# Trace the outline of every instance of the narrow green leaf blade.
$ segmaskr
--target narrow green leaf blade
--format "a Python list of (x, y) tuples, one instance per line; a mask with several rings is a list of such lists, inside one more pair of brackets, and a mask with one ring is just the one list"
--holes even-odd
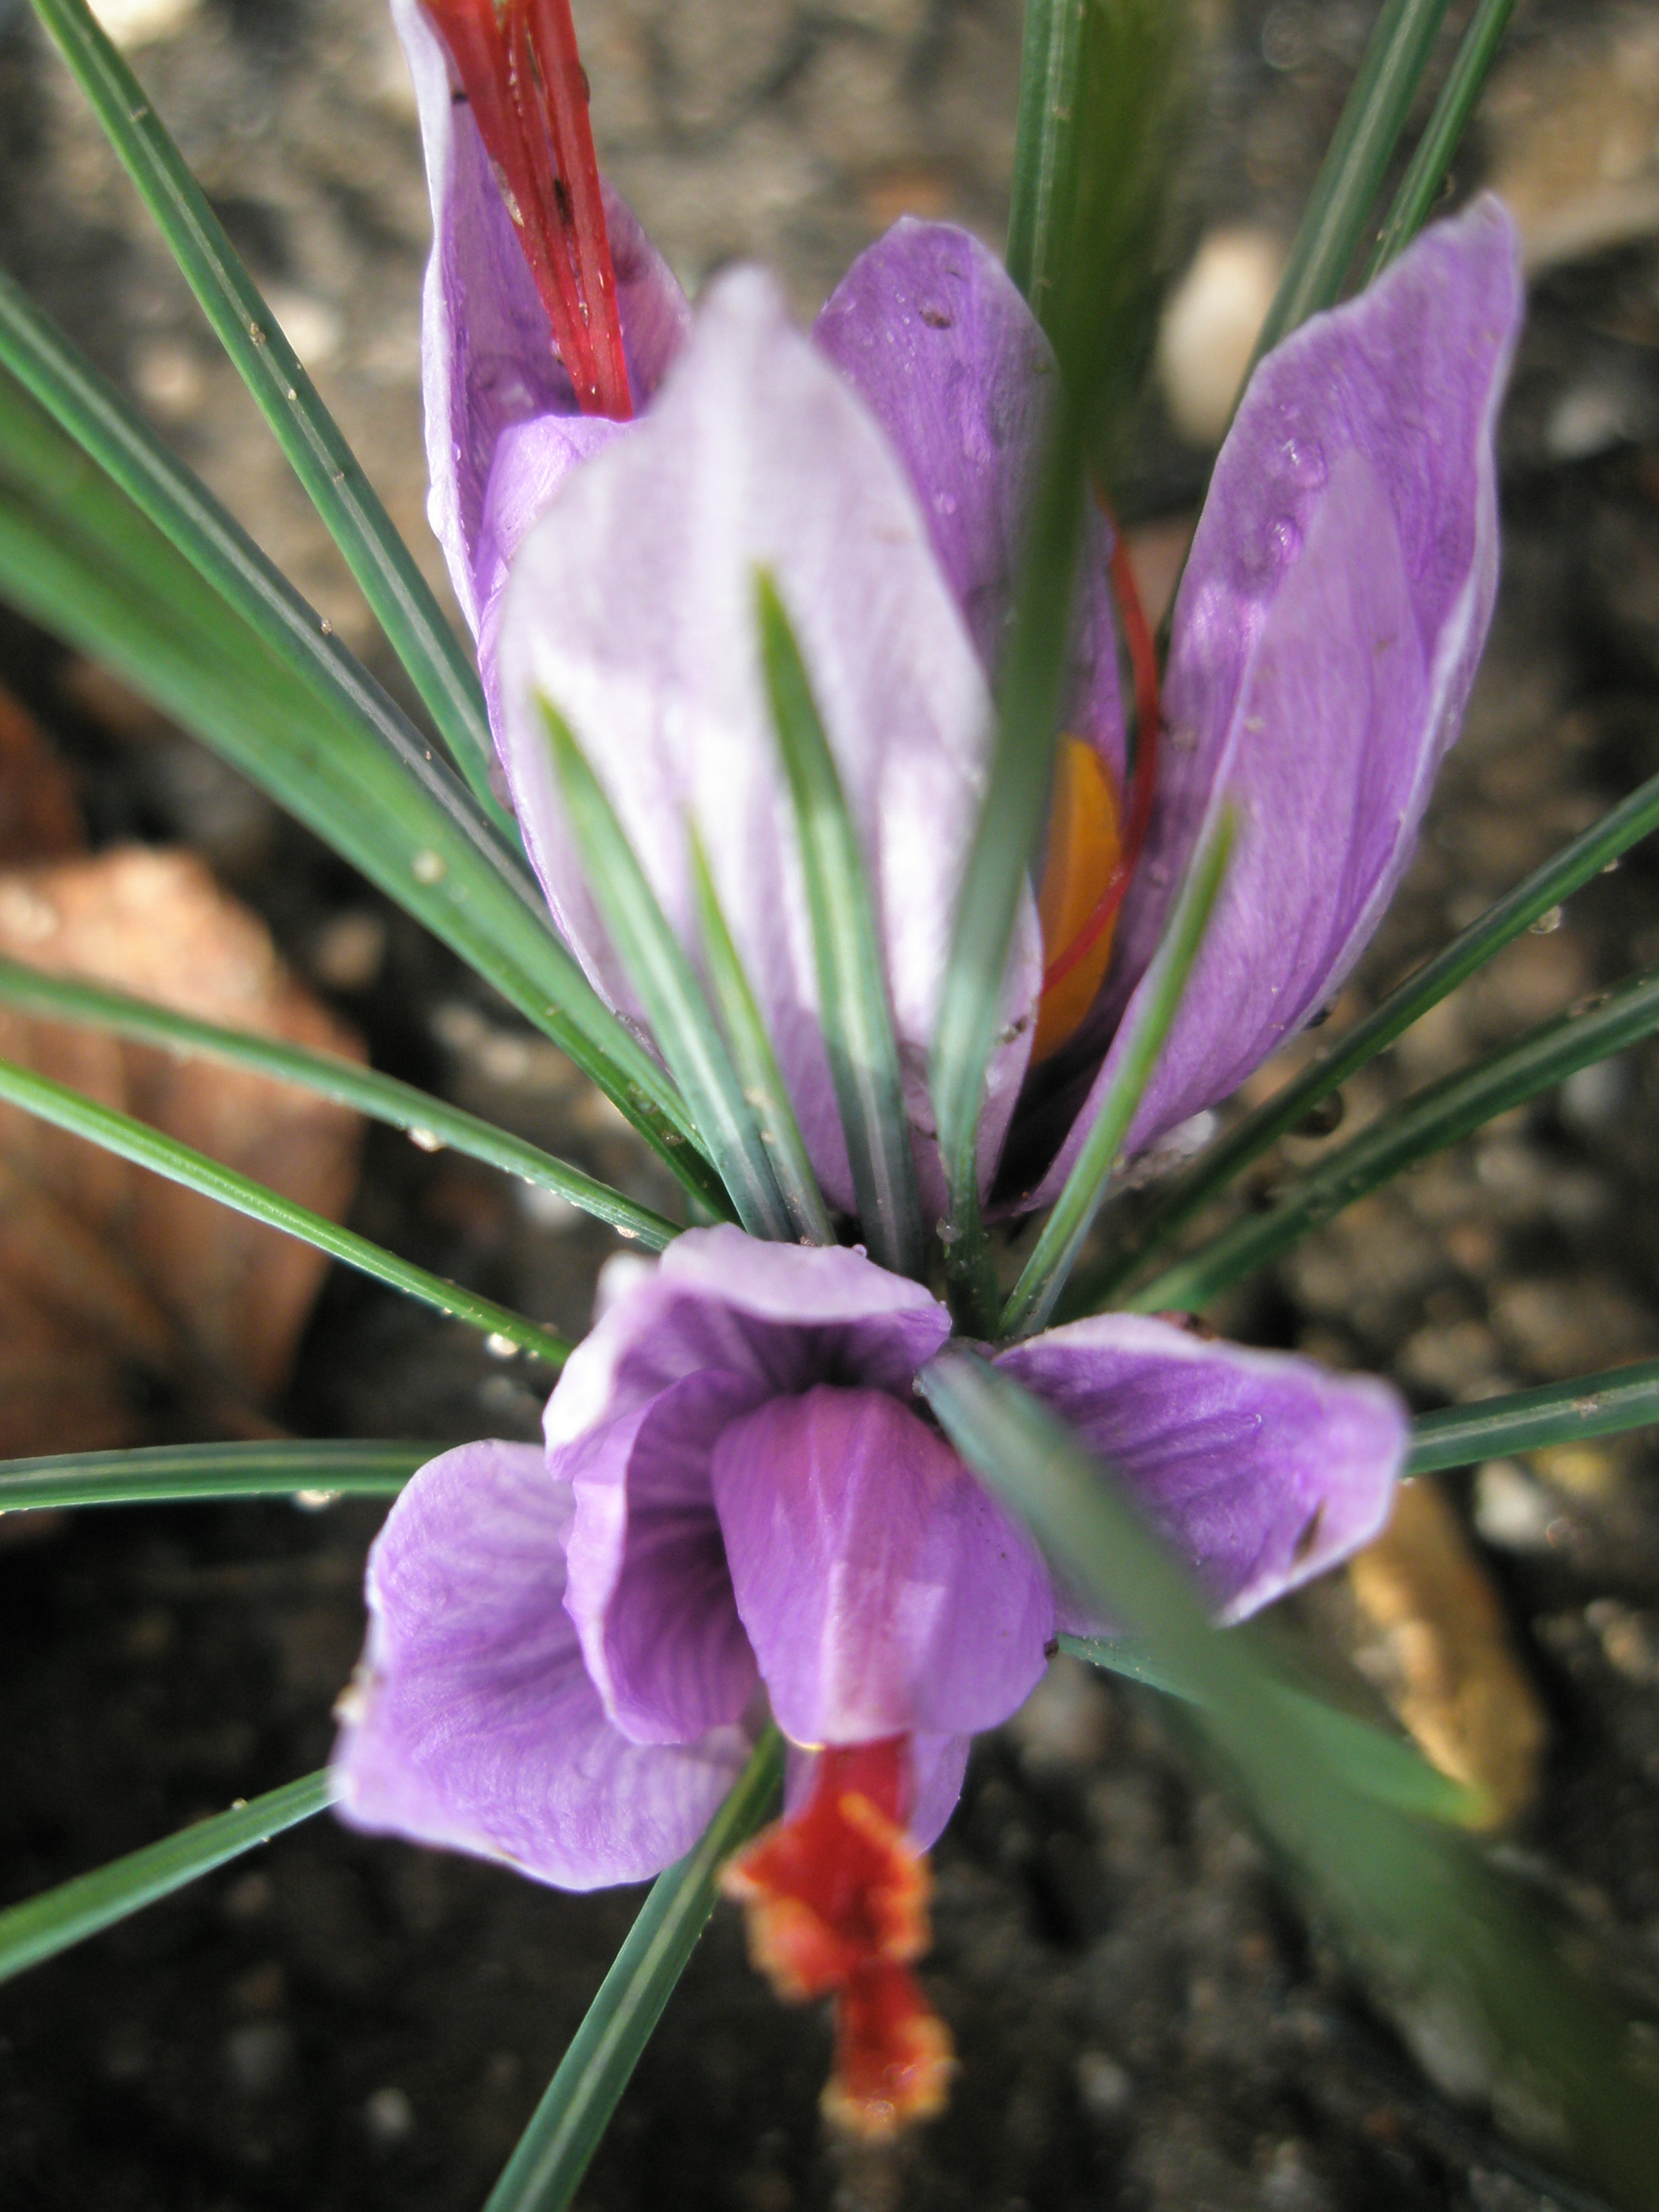
[(380, 501), (136, 77), (84, 0), (33, 0), (36, 14), (60, 50), (205, 314), (337, 544), (462, 772), (482, 801), (490, 798), (487, 771), (495, 754), (477, 676)]
[[(127, 403), (13, 282), (0, 272), (0, 363), (3, 363), (66, 434), (101, 467), (207, 582), (229, 602), (270, 649), (305, 679), (325, 685), (415, 773), (430, 757), (430, 747), (380, 686), (200, 481), (172, 454)], [(455, 787), (450, 804), (471, 805), (490, 823), (515, 861), (522, 860), (518, 825), (487, 787), (479, 793)]]
[(30, 1014), (89, 1026), (184, 1057), (199, 1055), (295, 1085), (416, 1136), (425, 1149), (449, 1148), (503, 1170), (526, 1182), (553, 1192), (651, 1251), (661, 1250), (678, 1232), (675, 1224), (580, 1170), (481, 1119), (410, 1085), (336, 1055), (307, 1050), (276, 1038), (223, 1028), (101, 987), (47, 975), (0, 957), (0, 1003)]
[(930, 1086), (952, 1209), (945, 1255), (958, 1318), (981, 1335), (994, 1329), (1000, 1304), (978, 1212), (977, 1142), (986, 1073), (999, 1026), (1000, 994), (1022, 891), (1038, 859), (1060, 714), (1065, 704), (1074, 579), (1091, 467), (1109, 473), (1118, 426), (1139, 381), (1154, 323), (1161, 223), (1177, 143), (1186, 9), (1174, 0), (1085, 0), (1075, 26), (1056, 15), (1031, 29), (1021, 170), (1036, 196), (1016, 207), (1017, 234), (1031, 241), (1030, 295), (1059, 359), (1060, 386), (997, 684), (998, 726), (986, 796), (964, 875), (930, 1062)]
[(1079, 81), (1082, 33), (1088, 0), (1027, 0), (1024, 26), (1006, 263), (1009, 274), (1040, 316), (1058, 264), (1057, 240), (1079, 126)]
[(1336, 304), (1446, 13), (1448, 0), (1386, 0), (1303, 216), (1281, 283), (1257, 342), (1254, 359), (1259, 360), (1312, 314)]
[(0, 592), (33, 617), (102, 661), (237, 767), (435, 933), (568, 1054), (652, 1143), (690, 1194), (720, 1216), (729, 1212), (718, 1182), (698, 1152), (688, 1115), (655, 1061), (601, 1003), (551, 929), (544, 903), (445, 769), (428, 757), (395, 758), (327, 686), (306, 682), (271, 652), (119, 489), (3, 371), (0, 371)]
[(792, 797), (812, 927), (824, 1039), (846, 1140), (861, 1230), (873, 1259), (892, 1272), (916, 1278), (923, 1270), (923, 1236), (911, 1142), (878, 927), (863, 859), (797, 640), (770, 574), (757, 574), (757, 605), (763, 660), (771, 710)]
[(690, 828), (692, 872), (705, 965), (743, 1091), (755, 1115), (761, 1137), (798, 1236), (805, 1242), (825, 1245), (836, 1242), (825, 1205), (761, 1015), (724, 915), (702, 844), (694, 824)]
[(391, 1496), (443, 1447), (416, 1443), (286, 1440), (167, 1446), (0, 1461), (0, 1513), (125, 1504), (183, 1504), (253, 1496), (338, 1495)]
[(1527, 2109), (1548, 2127), (1553, 2145), (1632, 2212), (1659, 2204), (1659, 2062), (1616, 1994), (1569, 1963), (1523, 1902), (1455, 1828), (1415, 1817), (1351, 1772), (1347, 1730), (1335, 1741), (1326, 1715), (1310, 1725), (1307, 1699), (1289, 1696), (1244, 1637), (1212, 1628), (1197, 1596), (1127, 1503), (1117, 1482), (1038, 1401), (971, 1352), (950, 1349), (922, 1371), (918, 1385), (956, 1447), (1000, 1498), (1027, 1522), (1057, 1574), (1148, 1649), (1150, 1662), (1189, 1691), (1197, 1726), (1245, 1794), (1255, 1819), (1279, 1853), (1299, 1869), (1370, 1971), (1405, 2000), (1404, 2020), (1426, 2021), (1490, 2058), (1498, 2097), (1524, 2081)]
[[(1293, 1704), (1292, 1721), (1319, 1739), (1333, 1767), (1355, 1790), (1407, 1811), (1459, 1826), (1480, 1826), (1486, 1817), (1487, 1807), (1478, 1793), (1438, 1772), (1402, 1741), (1363, 1719), (1288, 1683), (1269, 1679), (1271, 1694)], [(1130, 1638), (1061, 1636), (1057, 1638), (1060, 1650), (1104, 1670), (1115, 1672), (1187, 1702), (1200, 1702), (1197, 1692), (1170, 1676), (1152, 1661), (1143, 1645)]]
[(613, 943), (647, 1012), (651, 1029), (745, 1229), (757, 1237), (787, 1241), (794, 1233), (757, 1127), (691, 963), (673, 934), (610, 802), (571, 731), (554, 707), (544, 698), (539, 704), (586, 877)]
[(1408, 1471), (1415, 1475), (1659, 1423), (1659, 1360), (1652, 1360), (1418, 1416)]
[(1497, 902), (1386, 997), (1352, 1030), (1322, 1046), (1306, 1067), (1261, 1106), (1249, 1112), (1182, 1174), (1173, 1176), (1120, 1249), (1076, 1286), (1071, 1303), (1079, 1309), (1103, 1304), (1145, 1261), (1161, 1249), (1215, 1194), (1303, 1120), (1310, 1111), (1448, 995), (1486, 961), (1659, 827), (1659, 776), (1655, 776)]
[(713, 1908), (720, 1866), (762, 1823), (775, 1797), (782, 1771), (782, 1745), (775, 1729), (769, 1729), (715, 1819), (691, 1853), (659, 1877), (486, 2206), (485, 2212), (564, 2212)]
[(1127, 1304), (1139, 1310), (1196, 1310), (1228, 1285), (1272, 1260), (1306, 1232), (1421, 1159), (1459, 1140), (1494, 1116), (1565, 1080), (1579, 1068), (1617, 1053), (1659, 1029), (1659, 975), (1649, 975), (1629, 981), (1590, 1008), (1542, 1025), (1513, 1044), (1399, 1103), (1295, 1182), (1267, 1212), (1245, 1217), (1186, 1260), (1178, 1261), (1132, 1294)]
[(307, 1242), (350, 1267), (477, 1328), (504, 1338), (516, 1347), (556, 1367), (562, 1364), (571, 1347), (562, 1337), (528, 1319), (399, 1258), (368, 1240), (151, 1127), (32, 1071), (0, 1060), (0, 1098), (67, 1132), (248, 1216)]
[(1109, 1177), (1175, 1017), (1220, 891), (1231, 848), (1234, 823), (1226, 814), (1194, 864), (1153, 958), (1154, 990), (1083, 1148), (1001, 1316), (1003, 1336), (1029, 1333), (1045, 1325), (1105, 1197)]
[(323, 1810), (330, 1802), (330, 1778), (320, 1771), (200, 1823), (0, 1914), (0, 1982), (88, 1938)]
[(1431, 214), (1515, 8), (1516, 0), (1479, 0), (1451, 70), (1382, 228), (1364, 280), (1369, 285), (1412, 240)]

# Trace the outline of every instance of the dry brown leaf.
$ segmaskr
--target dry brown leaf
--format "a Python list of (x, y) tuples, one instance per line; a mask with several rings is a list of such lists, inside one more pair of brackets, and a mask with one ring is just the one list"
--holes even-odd
[(0, 688), (0, 866), (39, 862), (82, 851), (87, 840), (71, 775), (51, 749), (33, 717), (4, 690)]
[[(282, 1385), (327, 1263), (313, 1249), (118, 1159), (14, 1108), (0, 1112), (0, 1455), (116, 1446), (186, 1429), (258, 1426), (252, 1407)], [(197, 1017), (357, 1057), (356, 1041), (283, 966), (262, 922), (222, 891), (200, 861), (185, 853), (128, 848), (44, 866), (0, 870), (0, 955), (130, 992)], [(320, 1212), (338, 1218), (356, 1188), (358, 1116), (289, 1085), (0, 1009), (0, 1053), (134, 1115)]]
[(1492, 1583), (1445, 1496), (1431, 1480), (1419, 1479), (1401, 1486), (1392, 1517), (1382, 1535), (1351, 1561), (1347, 1578), (1363, 1628), (1356, 1660), (1384, 1694), (1425, 1753), (1440, 1771), (1479, 1794), (1495, 1827), (1516, 1818), (1534, 1796), (1547, 1727), (1540, 1702), (1513, 1654)]

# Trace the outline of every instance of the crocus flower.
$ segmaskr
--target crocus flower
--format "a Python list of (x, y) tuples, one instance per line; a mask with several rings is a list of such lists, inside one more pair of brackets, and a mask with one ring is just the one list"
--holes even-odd
[[(912, 1382), (951, 1334), (951, 1317), (927, 1291), (848, 1250), (761, 1243), (725, 1227), (688, 1232), (621, 1287), (565, 1369), (545, 1413), (545, 1448), (493, 1442), (463, 1446), (423, 1468), (398, 1500), (370, 1558), (370, 1638), (334, 1762), (339, 1808), (352, 1823), (504, 1861), (532, 1877), (574, 1889), (648, 1877), (690, 1848), (744, 1764), (768, 1705), (791, 1746), (784, 1820), (738, 1856), (727, 1884), (749, 1906), (752, 1949), (786, 1996), (836, 1995), (841, 2030), (830, 2112), (866, 2134), (938, 2108), (950, 2050), (910, 1972), (927, 1936), (927, 1850), (958, 1797), (969, 1736), (1010, 1716), (1040, 1678), (1056, 1631), (1093, 1628), (926, 1416)], [(1196, 1336), (1163, 1320), (1118, 1313), (1068, 1324), (999, 1352), (995, 1364), (1050, 1405), (1109, 1461), (1225, 1621), (1249, 1613), (1364, 1541), (1381, 1525), (1408, 1439), (1404, 1408), (1382, 1384)]]
[[(632, 423), (581, 412), (502, 191), (447, 51), (416, 0), (393, 0), (416, 77), (435, 216), (424, 337), (433, 517), (477, 641), (501, 754), (529, 849), (560, 926), (603, 994), (635, 1020), (642, 1013), (586, 887), (548, 751), (540, 700), (555, 704), (586, 748), (678, 933), (698, 945), (686, 825), (697, 827), (822, 1186), (845, 1209), (853, 1188), (823, 1044), (807, 904), (757, 657), (753, 575), (769, 568), (797, 629), (871, 875), (921, 1178), (931, 1215), (945, 1194), (925, 1075), (964, 860), (984, 785), (996, 667), (1053, 382), (1048, 345), (999, 262), (960, 228), (902, 222), (856, 262), (805, 337), (764, 276), (739, 269), (712, 285), (695, 319), (627, 210), (607, 199)], [(1498, 558), (1492, 429), (1521, 308), (1515, 237), (1502, 208), (1488, 198), (1426, 233), (1376, 286), (1297, 331), (1257, 368), (1220, 456), (1174, 611), (1151, 819), (1115, 923), (1076, 957), (1103, 885), (1122, 872), (1126, 755), (1102, 530), (1086, 546), (1047, 864), (1018, 917), (981, 1124), (981, 1177), (1010, 1205), (1042, 1205), (1056, 1195), (1110, 1080), (1183, 872), (1224, 805), (1237, 830), (1219, 907), (1125, 1147), (1141, 1151), (1218, 1100), (1335, 996), (1407, 866), (1437, 764), (1455, 735), (1492, 607)], [(448, 19), (493, 0), (441, 0)]]

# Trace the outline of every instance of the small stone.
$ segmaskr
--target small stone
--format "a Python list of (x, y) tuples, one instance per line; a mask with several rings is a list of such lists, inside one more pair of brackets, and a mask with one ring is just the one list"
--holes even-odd
[(1474, 1520), (1481, 1540), (1497, 1549), (1526, 1553), (1548, 1550), (1550, 1527), (1557, 1516), (1557, 1505), (1526, 1468), (1510, 1459), (1488, 1462), (1479, 1469), (1474, 1487)]
[(312, 939), (309, 963), (313, 974), (326, 988), (344, 993), (363, 992), (374, 984), (381, 972), (387, 949), (387, 929), (383, 917), (367, 909), (346, 912), (331, 919)]
[(290, 2030), (278, 2021), (257, 2021), (234, 2029), (225, 2039), (224, 2052), (228, 2069), (236, 2089), (247, 2097), (261, 2097), (275, 2090), (288, 2070), (293, 2058), (293, 2038)]
[(1087, 2049), (1078, 2055), (1073, 2065), (1079, 2100), (1088, 2117), (1098, 2123), (1117, 2120), (1127, 2112), (1133, 2100), (1134, 2083), (1127, 2070), (1105, 2052)]
[(200, 0), (91, 0), (92, 12), (116, 46), (127, 49), (171, 36), (197, 12)]
[(1156, 368), (1171, 421), (1180, 435), (1196, 446), (1214, 447), (1224, 434), (1258, 337), (1278, 287), (1283, 264), (1283, 246), (1269, 233), (1242, 226), (1214, 232), (1204, 240), (1190, 267), (1170, 295), (1158, 335)]
[(414, 2128), (415, 2114), (411, 2100), (402, 2088), (390, 2084), (378, 2089), (371, 2094), (363, 2106), (363, 2126), (372, 2143), (377, 2148), (388, 2148), (405, 2139)]

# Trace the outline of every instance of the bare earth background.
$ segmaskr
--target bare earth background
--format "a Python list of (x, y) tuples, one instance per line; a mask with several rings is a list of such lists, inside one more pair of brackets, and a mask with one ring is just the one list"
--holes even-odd
[[(1060, 1669), (1023, 1717), (976, 1751), (965, 1803), (938, 1852), (937, 1945), (927, 1975), (963, 2059), (949, 2117), (890, 2154), (850, 2154), (820, 2128), (824, 2023), (780, 2009), (744, 1966), (734, 1916), (718, 1913), (584, 2188), (586, 2205), (1158, 2212), (1528, 2212), (1550, 2202), (1485, 2124), (1445, 2104), (1272, 1879), (1256, 1845), (1139, 1692)], [(0, 2201), (13, 2212), (463, 2212), (482, 2202), (630, 1919), (634, 1894), (568, 1899), (464, 1861), (352, 1838), (325, 1819), (0, 1993)], [(1346, 1019), (1659, 762), (1659, 10), (1596, 0), (1522, 1), (1507, 63), (1458, 188), (1498, 171), (1524, 211), (1540, 271), (1504, 441), (1507, 575), (1494, 643), (1413, 878), (1338, 1017)], [(360, 1569), (376, 1512), (245, 1506), (86, 1515), (0, 1551), (0, 1902), (8, 1902), (319, 1765), (361, 1636)], [(775, 262), (805, 316), (860, 246), (906, 209), (1000, 233), (1012, 149), (1018, 17), (1012, 0), (592, 0), (579, 8), (601, 154), (690, 287), (735, 255)], [(1650, 1046), (1537, 1103), (1341, 1218), (1215, 1316), (1233, 1334), (1382, 1370), (1427, 1406), (1659, 1352), (1659, 1055)], [(409, 94), (380, 0), (176, 0), (173, 32), (134, 48), (137, 68), (428, 569), (418, 401), (418, 289), (428, 221)], [(73, 771), (96, 846), (134, 836), (192, 845), (390, 1070), (441, 1088), (653, 1198), (665, 1196), (625, 1129), (443, 956), (230, 773), (47, 641), (0, 617), (0, 680), (32, 705)], [(1504, 1848), (1646, 1990), (1659, 1989), (1659, 1516), (1654, 1457), (1638, 1437), (1486, 1469), (1449, 1486), (1478, 1540), (1551, 1734), (1541, 1790)], [(0, 255), (140, 404), (388, 678), (349, 585), (25, 9), (0, 3)], [(1376, 11), (1347, 0), (1210, 0), (1182, 258), (1218, 223), (1291, 224)], [(319, 1434), (533, 1435), (536, 1378), (392, 1296), (337, 1273), (318, 1306), (278, 1419)], [(605, 1234), (467, 1164), (373, 1135), (353, 1219), (367, 1234), (567, 1328), (585, 1327)], [(1507, 954), (1350, 1091), (1346, 1123), (1659, 954), (1659, 875), (1642, 852)], [(1203, 467), (1150, 410), (1135, 504), (1152, 521), (1188, 514)], [(201, 1433), (198, 1408), (135, 1370), (132, 1406), (150, 1434)]]

